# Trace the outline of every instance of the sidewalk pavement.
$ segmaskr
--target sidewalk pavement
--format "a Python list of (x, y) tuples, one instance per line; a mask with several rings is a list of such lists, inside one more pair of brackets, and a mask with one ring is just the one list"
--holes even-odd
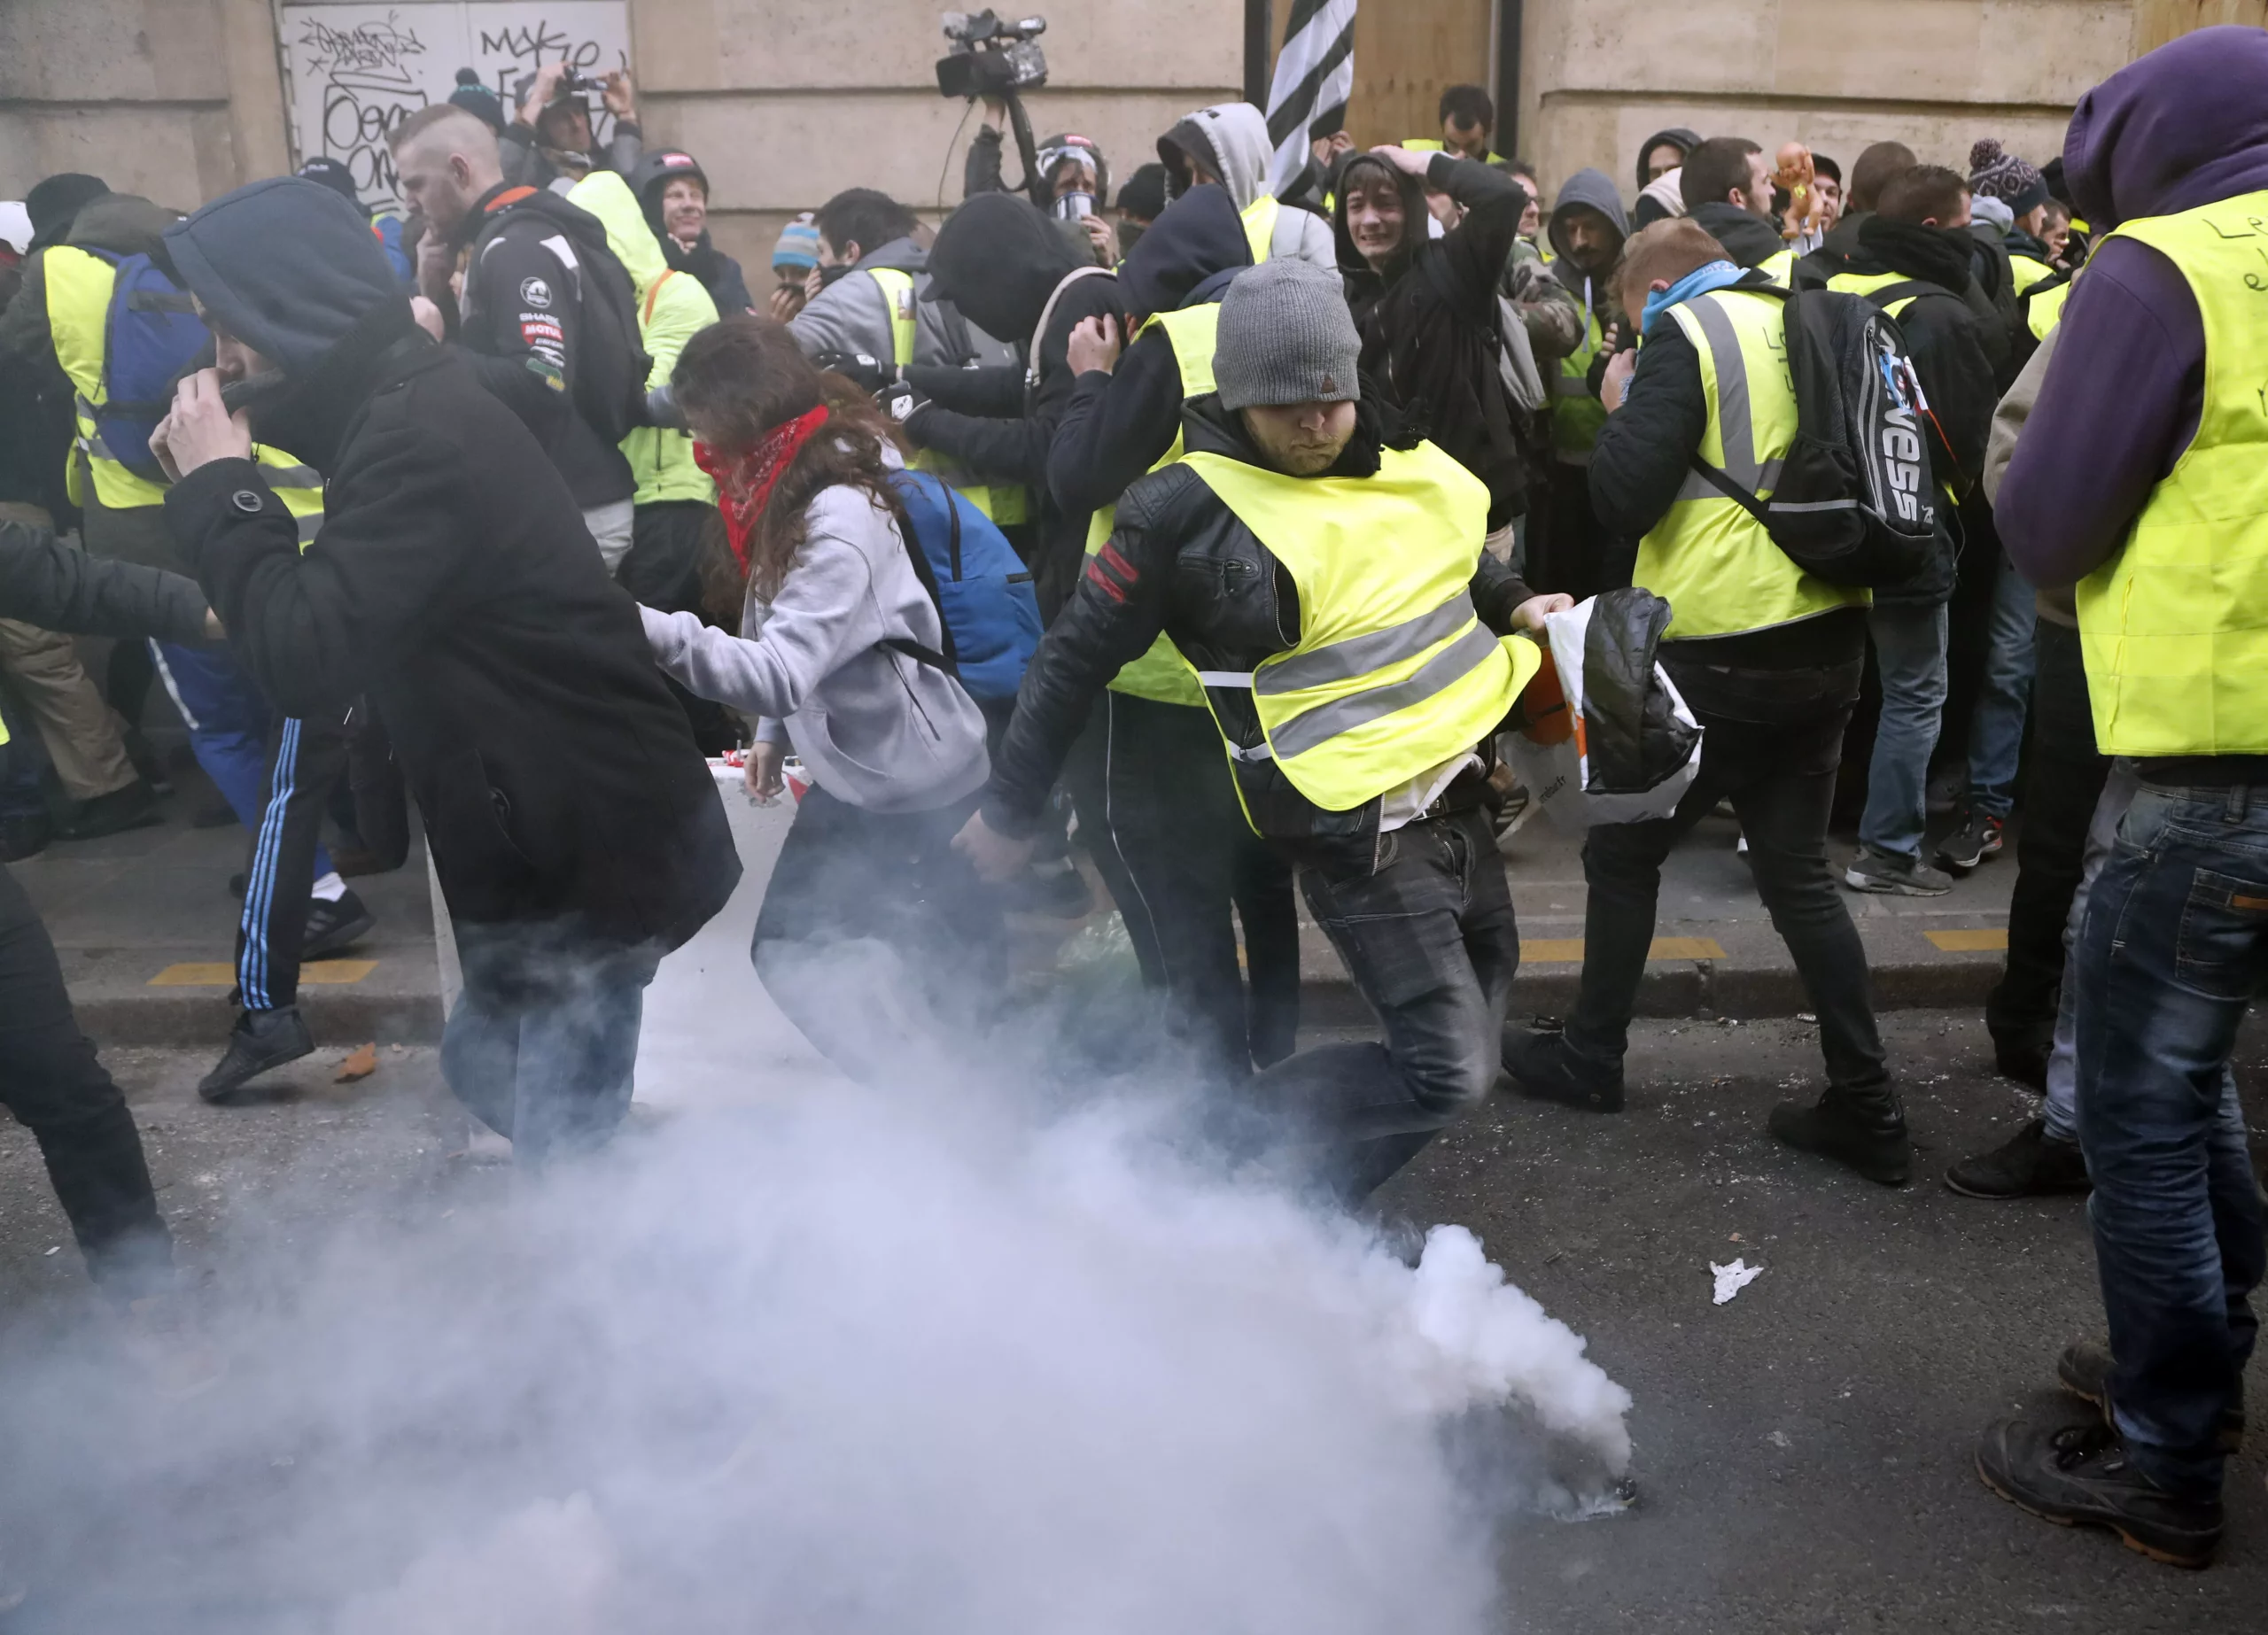
[[(100, 1044), (222, 1047), (233, 1021), (234, 950), (242, 900), (229, 886), (249, 861), (250, 836), (240, 825), (196, 830), (190, 818), (217, 797), (192, 763), (172, 771), (175, 792), (159, 799), (164, 825), (87, 841), (59, 843), (9, 867), (32, 899), (53, 939), (82, 1027)], [(439, 1038), (441, 1013), (423, 838), (419, 838), (402, 870), (347, 881), (377, 918), (374, 931), (339, 957), (309, 964), (301, 972), (300, 1005), (318, 1043), (430, 1042)]]
[[(85, 843), (60, 844), (14, 867), (54, 936), (82, 1027), (101, 1043), (221, 1046), (231, 1024), (232, 948), (241, 903), (227, 884), (245, 865), (249, 839), (240, 828), (194, 830), (189, 815), (208, 804), (209, 786), (191, 766), (177, 771), (164, 825)], [(1809, 1009), (1799, 976), (1758, 900), (1730, 818), (1713, 817), (1699, 825), (1665, 868), (1656, 945), (1638, 1006), (1643, 1016), (1791, 1017)], [(321, 1043), (433, 1043), (440, 1035), (447, 950), (437, 954), (433, 901), (421, 840), (403, 870), (349, 881), (379, 919), (375, 932), (343, 957), (312, 964), (302, 975), (301, 1004)], [(1883, 1008), (1979, 1006), (2001, 968), (2008, 895), (2016, 872), (2013, 846), (1939, 899), (1845, 895), (1866, 946)], [(1580, 972), (1585, 895), (1578, 842), (1538, 814), (1503, 841), (1524, 944), (1513, 1014), (1564, 1014), (1572, 1005)], [(746, 928), (791, 813), (785, 808), (734, 811), (748, 871), (735, 904), (698, 950), (705, 984), (746, 976)], [(1368, 1016), (1324, 937), (1302, 918), (1302, 959), (1308, 1019), (1321, 1026), (1360, 1025)], [(1829, 842), (1838, 869), (1855, 846), (1846, 836)], [(729, 784), (724, 796), (737, 810), (745, 799)]]

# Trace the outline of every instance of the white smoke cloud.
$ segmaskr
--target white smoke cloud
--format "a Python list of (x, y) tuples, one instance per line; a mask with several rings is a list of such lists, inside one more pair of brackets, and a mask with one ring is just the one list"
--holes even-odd
[[(934, 1081), (884, 1095), (835, 1083), (630, 1129), (606, 1156), (534, 1181), (501, 1169), (466, 1174), (440, 1199), (354, 1205), (329, 1241), (279, 1243), (272, 1222), (246, 1219), (222, 1260), (214, 1331), (231, 1363), (222, 1384), (186, 1405), (157, 1403), (74, 1345), (12, 1368), (0, 1427), (12, 1465), (0, 1525), (74, 1628), (127, 1628), (329, 1635), (1133, 1635), (1482, 1634), (1502, 1618), (1493, 1538), (1503, 1495), (1476, 1488), (1456, 1438), (1555, 1434), (1609, 1475), (1627, 1466), (1627, 1394), (1458, 1228), (1436, 1228), (1415, 1272), (1382, 1251), (1363, 1228), (1181, 1154), (1151, 1102), (1113, 1096), (1067, 1112), (988, 1087)], [(1596, 1492), (1547, 1496), (1553, 1508), (1580, 1511)]]

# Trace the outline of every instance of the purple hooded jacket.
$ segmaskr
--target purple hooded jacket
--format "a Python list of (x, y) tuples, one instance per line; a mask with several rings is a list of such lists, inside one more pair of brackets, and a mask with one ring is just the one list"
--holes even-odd
[[(2157, 252), (2124, 238), (2100, 245), (2066, 300), (2053, 359), (1997, 498), (1994, 520), (2012, 562), (2027, 581), (2044, 589), (2072, 585), (2121, 546), (2152, 489), (2186, 448), (2199, 423), (2205, 363), (2202, 319), (2183, 275)], [(2078, 213), (2100, 234), (2125, 220), (2178, 213), (2268, 187), (2268, 30), (2218, 26), (2189, 34), (2152, 51), (2091, 89), (2078, 105), (2065, 140), (2064, 162)]]

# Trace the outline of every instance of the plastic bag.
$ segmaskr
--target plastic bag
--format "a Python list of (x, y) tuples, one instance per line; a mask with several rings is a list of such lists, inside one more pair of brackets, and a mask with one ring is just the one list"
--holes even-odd
[(1565, 830), (1578, 833), (1594, 825), (1636, 822), (1670, 817), (1698, 773), (1704, 732), (1654, 654), (1669, 618), (1668, 603), (1642, 589), (1613, 591), (1546, 617), (1546, 664), (1522, 697), (1528, 726), (1509, 737), (1510, 763), (1533, 798)]

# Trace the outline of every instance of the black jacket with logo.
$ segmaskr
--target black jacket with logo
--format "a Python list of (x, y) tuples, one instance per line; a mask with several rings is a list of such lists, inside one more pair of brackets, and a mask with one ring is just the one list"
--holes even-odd
[(617, 446), (594, 429), (577, 409), (578, 365), (594, 342), (579, 295), (579, 265), (586, 258), (612, 256), (599, 219), (553, 192), (499, 187), (475, 205), (476, 247), (466, 269), (456, 339), (464, 349), (475, 376), (525, 422), (584, 510), (629, 499), (636, 490), (631, 467)]
[[(1121, 498), (1108, 546), (1087, 562), (1075, 593), (1049, 628), (1026, 671), (1013, 722), (995, 761), (983, 809), (988, 825), (1005, 834), (1023, 835), (1035, 830), (1048, 792), (1095, 699), (1125, 664), (1142, 655), (1162, 632), (1198, 670), (1249, 672), (1262, 660), (1296, 647), (1302, 628), (1295, 584), (1287, 570), (1191, 466), (1177, 463), (1139, 479)], [(1346, 812), (1324, 811), (1297, 793), (1273, 760), (1237, 763), (1238, 783), (1258, 831), (1271, 838), (1355, 836), (1376, 831), (1379, 802)], [(1183, 429), (1187, 449), (1261, 464), (1238, 416), (1209, 394), (1185, 406)], [(1508, 634), (1513, 610), (1531, 594), (1508, 567), (1483, 552), (1471, 585), (1478, 616), (1491, 632)], [(1355, 435), (1329, 476), (1360, 477), (1376, 474), (1386, 430), (1366, 397)], [(1223, 731), (1242, 748), (1265, 741), (1249, 694), (1223, 688), (1211, 694)]]

